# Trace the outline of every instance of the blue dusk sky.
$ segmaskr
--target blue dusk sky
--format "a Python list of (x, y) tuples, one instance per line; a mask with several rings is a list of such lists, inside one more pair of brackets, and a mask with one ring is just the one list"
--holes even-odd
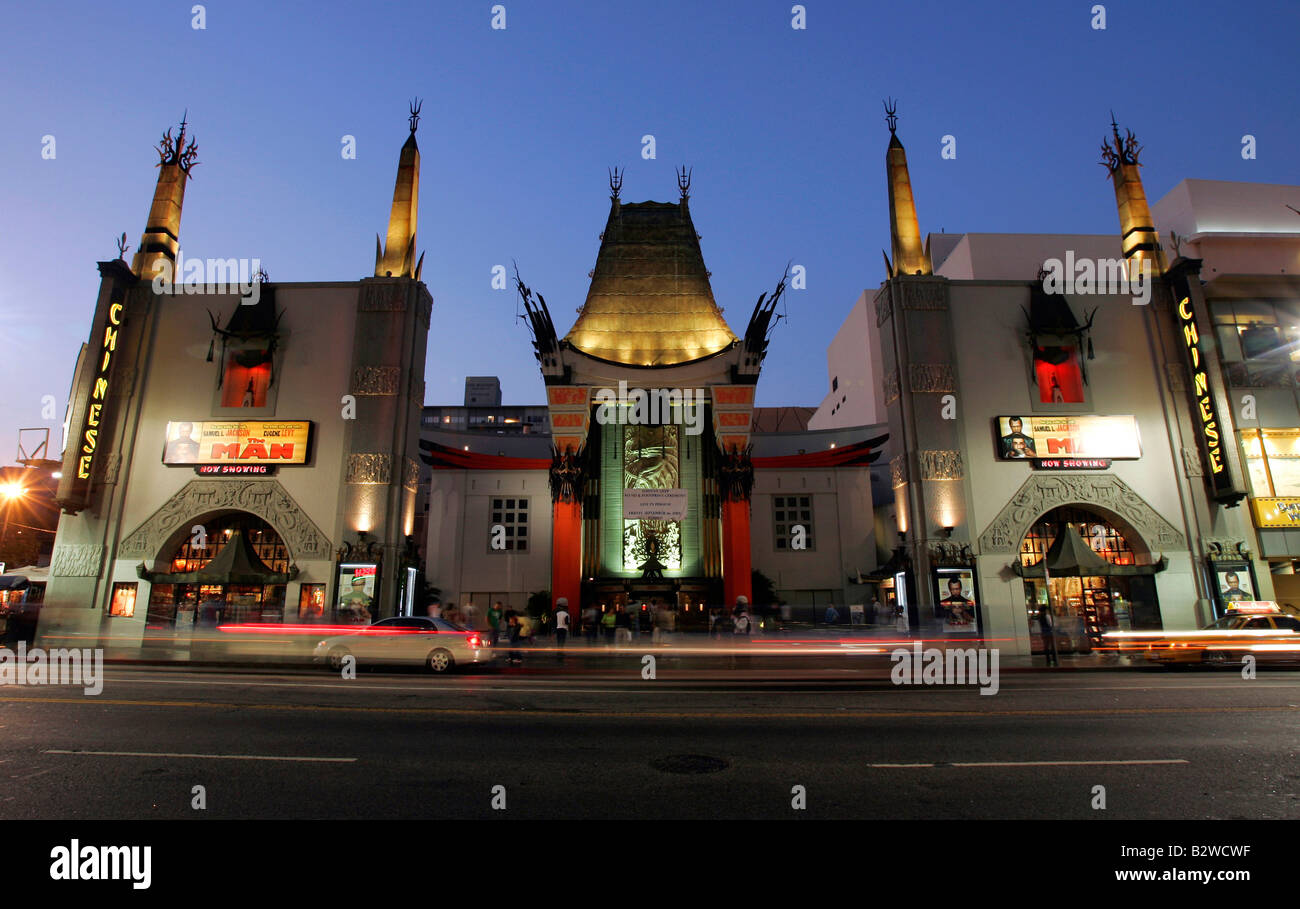
[[(1300, 128), (1296, 90), (1300, 8), (1291, 2), (1105, 2), (1106, 29), (1092, 28), (1094, 3), (1033, 0), (884, 3), (808, 0), (805, 29), (792, 28), (792, 2), (675, 0), (637, 3), (504, 0), (506, 29), (493, 29), (491, 2), (208, 2), (198, 30), (192, 1), (125, 3), (5, 3), (0, 18), (3, 129), (0, 133), (0, 327), (5, 341), (0, 408), (0, 463), (13, 459), (19, 427), (51, 426), (56, 443), (78, 347), (86, 340), (98, 285), (97, 261), (113, 258), (118, 234), (138, 245), (157, 175), (153, 144), (187, 109), (200, 160), (186, 194), (180, 246), (186, 256), (260, 258), (273, 281), (353, 281), (373, 273), (374, 235), (385, 231), (409, 99), (422, 97), (419, 249), (426, 251), (423, 277), (435, 300), (429, 344), (426, 404), (461, 403), (465, 375), (500, 375), (506, 403), (542, 403), (543, 388), (513, 290), (492, 290), (492, 268), (516, 261), (526, 282), (545, 296), (562, 335), (583, 303), (609, 206), (606, 167), (625, 167), (624, 201), (676, 201), (675, 166), (693, 166), (692, 210), (717, 299), (734, 331), (741, 334), (756, 297), (774, 286), (788, 260), (806, 268), (807, 289), (790, 292), (758, 387), (760, 405), (818, 405), (828, 389), (824, 351), (857, 296), (884, 278), (880, 250), (889, 246), (882, 98), (899, 98), (899, 135), (907, 148), (922, 231), (1115, 233), (1116, 204), (1098, 153), (1112, 110), (1143, 142), (1144, 183), (1153, 202), (1184, 178), (1300, 184)], [(1242, 160), (1244, 134), (1256, 136), (1258, 158)], [(956, 159), (940, 157), (945, 134), (956, 137)], [(356, 139), (355, 161), (340, 155), (345, 134)], [(655, 137), (656, 158), (642, 158), (644, 135)], [(53, 419), (41, 414), (45, 394), (58, 402)]]

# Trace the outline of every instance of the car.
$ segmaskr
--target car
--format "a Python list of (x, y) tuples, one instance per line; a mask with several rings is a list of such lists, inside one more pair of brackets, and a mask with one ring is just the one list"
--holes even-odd
[(435, 617), (392, 617), (378, 621), (356, 632), (328, 637), (316, 643), (312, 660), (336, 671), (343, 667), (347, 657), (352, 656), (358, 665), (422, 665), (435, 673), (445, 673), (458, 666), (491, 664), (497, 657), (485, 635), (444, 619)]
[(1107, 648), (1123, 654), (1145, 657), (1148, 661), (1166, 666), (1217, 665), (1240, 665), (1243, 657), (1250, 654), (1260, 663), (1300, 663), (1300, 620), (1269, 606), (1253, 606), (1248, 608), (1230, 609), (1224, 616), (1196, 631), (1186, 632), (1111, 632), (1104, 636)]

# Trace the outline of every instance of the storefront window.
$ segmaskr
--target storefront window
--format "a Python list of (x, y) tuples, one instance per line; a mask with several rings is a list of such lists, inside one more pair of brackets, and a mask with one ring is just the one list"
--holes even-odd
[(304, 622), (310, 622), (325, 621), (325, 606), (326, 584), (301, 584), (298, 612), (298, 620)]
[(1253, 429), (1240, 432), (1242, 451), (1250, 481), (1252, 495), (1259, 497), (1291, 497), (1300, 496), (1300, 429)]
[(1215, 302), (1212, 307), (1215, 334), (1230, 384), (1243, 387), (1288, 387), (1294, 385), (1300, 360), (1300, 315), (1289, 301), (1242, 300)]
[(114, 584), (109, 610), (110, 616), (125, 617), (134, 617), (138, 583), (134, 582), (119, 582)]

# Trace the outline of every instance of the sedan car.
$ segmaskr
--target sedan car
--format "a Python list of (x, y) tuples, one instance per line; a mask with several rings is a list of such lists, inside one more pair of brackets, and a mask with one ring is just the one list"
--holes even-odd
[(1187, 665), (1239, 665), (1243, 657), (1249, 654), (1261, 663), (1285, 663), (1300, 662), (1300, 620), (1276, 611), (1230, 612), (1226, 615), (1196, 632), (1112, 632), (1105, 635), (1106, 646), (1122, 653), (1143, 656), (1149, 661), (1168, 666)]
[(487, 638), (477, 632), (441, 618), (429, 617), (391, 617), (365, 627), (354, 633), (332, 636), (319, 641), (314, 650), (312, 661), (323, 664), (336, 671), (342, 668), (347, 657), (352, 656), (357, 664), (422, 665), (437, 673), (446, 672), (458, 665), (489, 664), (497, 657)]

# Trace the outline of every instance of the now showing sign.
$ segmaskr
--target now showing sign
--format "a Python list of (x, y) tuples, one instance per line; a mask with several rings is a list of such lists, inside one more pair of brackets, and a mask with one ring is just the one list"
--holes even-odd
[(642, 520), (685, 521), (687, 509), (687, 490), (678, 488), (666, 488), (664, 489), (625, 489), (623, 493), (624, 520)]
[[(1064, 467), (1068, 461), (1111, 459), (1138, 459), (1142, 455), (1136, 419), (1133, 415), (1103, 415), (1031, 416), (1000, 416), (996, 418), (997, 448), (998, 458), (1005, 460), (1054, 460), (1058, 469)], [(1071, 468), (1078, 469), (1081, 465), (1069, 464)]]

